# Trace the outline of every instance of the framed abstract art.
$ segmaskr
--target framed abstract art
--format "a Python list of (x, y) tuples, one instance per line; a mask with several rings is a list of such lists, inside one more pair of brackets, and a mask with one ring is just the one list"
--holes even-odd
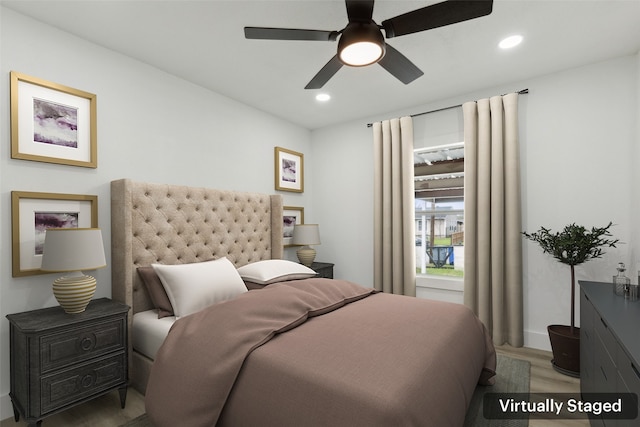
[(275, 173), (275, 189), (285, 191), (298, 192), (302, 193), (304, 190), (304, 158), (302, 153), (297, 152), (279, 147), (275, 147), (275, 163), (274, 167)]
[(304, 207), (283, 206), (283, 239), (284, 247), (289, 247), (294, 246), (292, 242), (294, 226), (297, 225), (304, 224)]
[(96, 95), (13, 71), (10, 74), (11, 134), (11, 158), (93, 168), (97, 167)]
[(12, 277), (17, 277), (41, 274), (42, 249), (44, 245), (45, 232), (49, 228), (98, 228), (98, 208), (96, 195), (84, 195), (12, 191)]

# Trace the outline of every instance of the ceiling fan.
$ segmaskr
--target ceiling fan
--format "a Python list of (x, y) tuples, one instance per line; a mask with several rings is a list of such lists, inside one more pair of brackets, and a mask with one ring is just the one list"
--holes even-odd
[(244, 27), (246, 39), (319, 41), (338, 41), (338, 52), (313, 78), (304, 89), (320, 89), (343, 65), (356, 66), (364, 66), (377, 63), (402, 82), (408, 84), (424, 74), (420, 69), (401, 53), (386, 42), (381, 30), (385, 31), (386, 39), (449, 25), (491, 14), (493, 0), (448, 0), (428, 6), (382, 21), (381, 25), (376, 24), (372, 19), (374, 0), (345, 0), (349, 24), (340, 31), (257, 27)]

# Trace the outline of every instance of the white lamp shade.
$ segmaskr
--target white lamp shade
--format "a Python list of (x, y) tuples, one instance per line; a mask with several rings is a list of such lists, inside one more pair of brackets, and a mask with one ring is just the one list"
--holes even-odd
[(317, 224), (301, 224), (294, 226), (292, 244), (297, 245), (317, 245), (321, 244), (319, 232), (319, 228)]
[(106, 266), (105, 256), (101, 230), (97, 228), (69, 228), (65, 229), (50, 229), (46, 230), (42, 261), (41, 270), (55, 272), (67, 272), (98, 269)]

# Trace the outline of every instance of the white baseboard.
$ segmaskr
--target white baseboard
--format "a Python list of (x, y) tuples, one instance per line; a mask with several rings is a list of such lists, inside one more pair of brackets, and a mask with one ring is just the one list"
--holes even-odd
[(524, 333), (524, 346), (529, 348), (533, 348), (547, 351), (551, 351), (551, 348), (548, 335), (546, 331), (542, 333), (538, 332), (526, 331)]

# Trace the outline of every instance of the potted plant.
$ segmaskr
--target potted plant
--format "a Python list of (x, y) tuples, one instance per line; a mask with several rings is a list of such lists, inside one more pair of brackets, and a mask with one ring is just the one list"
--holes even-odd
[(522, 232), (524, 236), (528, 239), (538, 243), (544, 252), (549, 254), (562, 263), (570, 266), (571, 276), (571, 317), (570, 326), (560, 325), (551, 325), (547, 328), (551, 344), (553, 355), (552, 363), (555, 369), (565, 374), (573, 376), (579, 376), (580, 368), (580, 329), (575, 327), (575, 272), (574, 267), (594, 258), (599, 258), (605, 253), (603, 247), (616, 247), (617, 239), (610, 239), (611, 235), (609, 229), (612, 225), (611, 221), (606, 227), (593, 227), (589, 230), (574, 223), (566, 226), (562, 231), (554, 232), (544, 227), (533, 233)]

